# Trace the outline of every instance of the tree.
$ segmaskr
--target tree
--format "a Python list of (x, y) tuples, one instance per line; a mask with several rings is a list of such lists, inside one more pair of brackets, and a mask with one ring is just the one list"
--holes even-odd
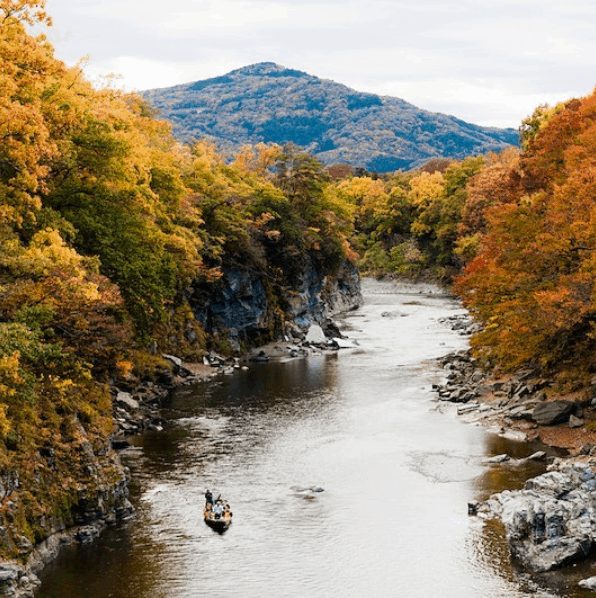
[(467, 267), (457, 283), (457, 288), (474, 314), (484, 323), (484, 329), (472, 340), (477, 353), (491, 363), (504, 369), (513, 369), (530, 364), (551, 375), (557, 375), (562, 383), (577, 388), (588, 383), (589, 373), (594, 371), (596, 298), (594, 292), (596, 268), (596, 94), (586, 98), (569, 102), (540, 128), (520, 158), (520, 184), (511, 187), (509, 201), (495, 204), (486, 211), (486, 232), (478, 254)]

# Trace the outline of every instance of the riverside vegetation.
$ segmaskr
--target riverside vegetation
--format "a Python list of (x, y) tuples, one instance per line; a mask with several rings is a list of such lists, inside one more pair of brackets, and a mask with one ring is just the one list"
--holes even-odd
[[(214, 350), (228, 355), (279, 337), (300, 313), (295, 300), (314, 286), (321, 297), (357, 263), (370, 273), (437, 277), (454, 285), (481, 326), (471, 341), (475, 354), (485, 367), (505, 372), (529, 366), (565, 391), (591, 396), (594, 361), (596, 165), (596, 95), (537, 111), (522, 124), (522, 149), (453, 161), (435, 160), (416, 171), (378, 176), (339, 165), (328, 168), (296, 147), (260, 146), (240, 150), (232, 160), (223, 159), (210, 144), (181, 145), (141, 98), (108, 88), (96, 89), (83, 79), (80, 66), (69, 68), (55, 58), (46, 37), (30, 32), (50, 23), (42, 3), (34, 0), (0, 0), (0, 136), (0, 518), (0, 556), (25, 559), (35, 546), (55, 531), (103, 517), (109, 520), (129, 514), (123, 469), (109, 442), (113, 431), (111, 386), (133, 388), (138, 382), (169, 377), (172, 364), (159, 355), (172, 352), (191, 362)], [(258, 320), (235, 323), (207, 308), (230, 294), (259, 298)]]

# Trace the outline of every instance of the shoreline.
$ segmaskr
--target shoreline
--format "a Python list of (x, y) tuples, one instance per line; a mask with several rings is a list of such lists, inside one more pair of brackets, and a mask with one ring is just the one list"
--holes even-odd
[[(548, 463), (545, 473), (528, 479), (521, 490), (506, 490), (492, 495), (485, 500), (468, 504), (469, 515), (485, 520), (498, 520), (503, 524), (511, 559), (527, 571), (537, 574), (565, 567), (588, 559), (596, 546), (592, 540), (596, 534), (596, 430), (591, 429), (591, 422), (596, 422), (595, 399), (577, 394), (560, 396), (554, 390), (550, 381), (540, 377), (528, 369), (509, 375), (496, 375), (480, 368), (469, 349), (449, 354), (437, 360), (445, 372), (444, 382), (433, 386), (438, 402), (456, 403), (458, 419), (464, 423), (481, 426), (498, 435), (523, 442), (539, 441), (547, 447), (567, 450), (567, 455), (560, 457), (543, 457)], [(466, 313), (448, 318), (442, 321), (462, 335), (469, 336), (478, 328)], [(515, 466), (521, 461), (503, 453), (486, 460), (485, 464), (498, 467)], [(578, 585), (585, 589), (596, 589), (596, 577), (578, 581)]]
[[(568, 450), (571, 456), (582, 454), (582, 450), (589, 452), (585, 445), (596, 446), (596, 422), (593, 431), (591, 423), (596, 421), (596, 398), (583, 398), (579, 393), (560, 395), (553, 390), (551, 381), (536, 375), (532, 370), (526, 369), (513, 374), (499, 375), (483, 370), (468, 349), (449, 354), (437, 360), (445, 374), (445, 382), (432, 386), (439, 402), (456, 403), (458, 416), (466, 423), (481, 425), (515, 440), (526, 441), (538, 440), (550, 447)], [(446, 319), (442, 322), (464, 336), (470, 336), (477, 328), (466, 313)]]

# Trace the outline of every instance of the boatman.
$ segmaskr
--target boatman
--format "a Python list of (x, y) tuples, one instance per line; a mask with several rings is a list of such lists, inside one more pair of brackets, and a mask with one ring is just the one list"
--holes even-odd
[(208, 488), (205, 493), (205, 498), (207, 506), (208, 505), (213, 505), (213, 496), (210, 490)]

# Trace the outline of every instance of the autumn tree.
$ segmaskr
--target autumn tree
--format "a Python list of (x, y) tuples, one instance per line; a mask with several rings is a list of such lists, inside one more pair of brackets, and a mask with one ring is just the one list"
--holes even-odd
[(596, 310), (594, 283), (596, 271), (596, 151), (596, 95), (570, 101), (541, 127), (520, 158), (521, 187), (514, 200), (495, 205), (486, 212), (487, 230), (477, 257), (469, 264), (457, 285), (471, 310), (485, 325), (473, 342), (478, 354), (494, 365), (508, 370), (530, 364), (572, 386), (582, 386), (595, 366), (594, 325)]

